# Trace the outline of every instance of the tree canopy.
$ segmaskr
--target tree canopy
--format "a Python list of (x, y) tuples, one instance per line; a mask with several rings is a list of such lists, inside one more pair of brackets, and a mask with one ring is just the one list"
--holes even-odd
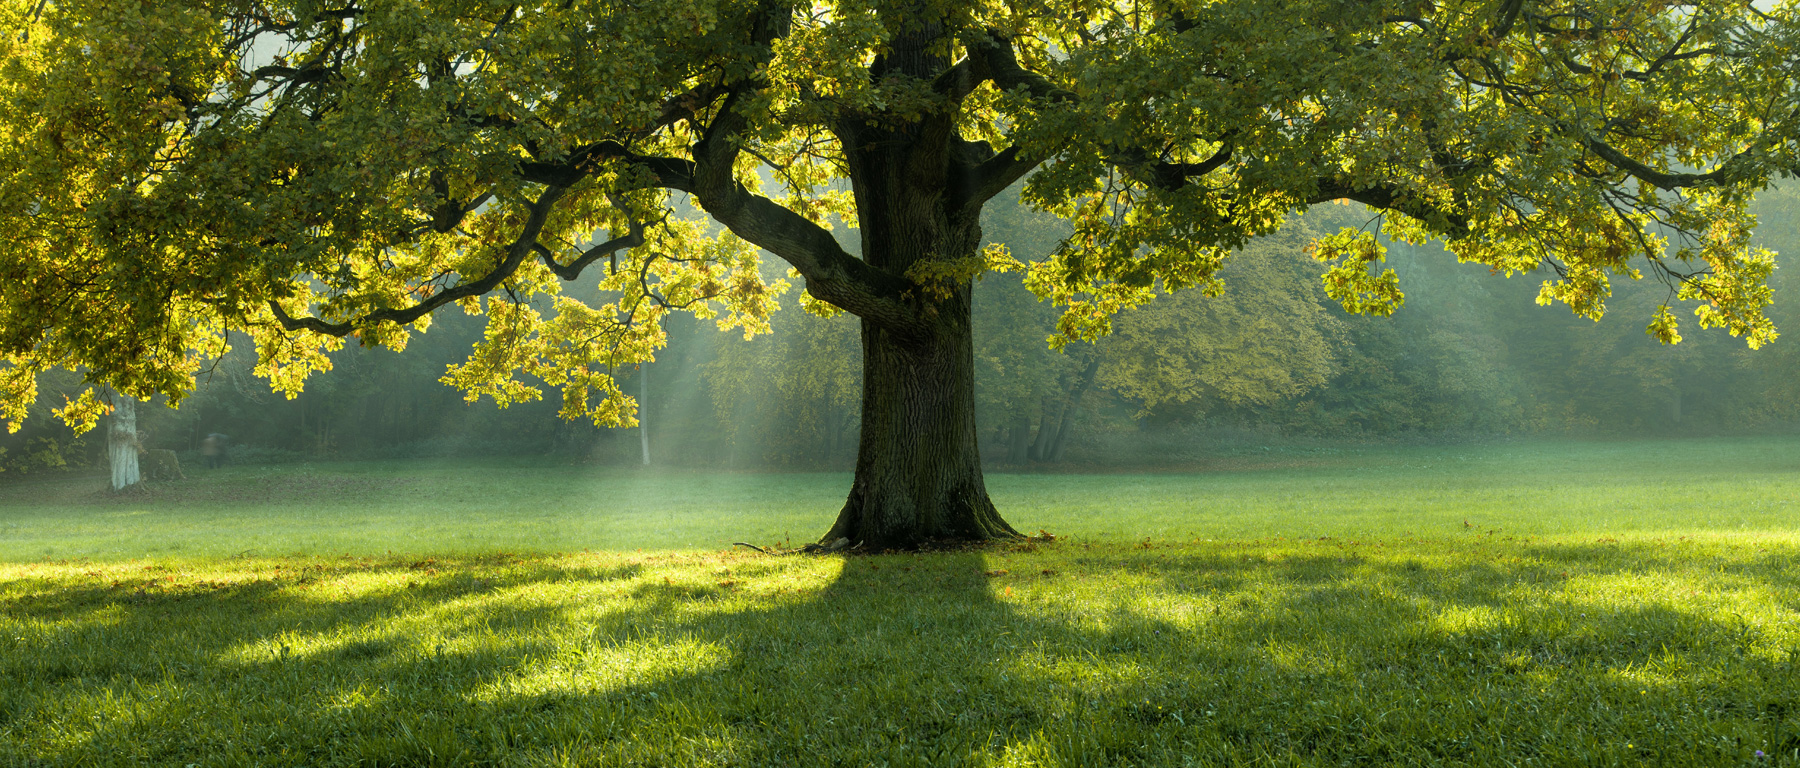
[[(488, 337), (445, 380), (505, 404), (560, 387), (566, 415), (628, 421), (632, 404), (606, 372), (654, 354), (664, 313), (683, 308), (756, 333), (775, 304), (756, 268), (758, 246), (792, 264), (811, 296), (903, 333), (930, 312), (943, 287), (1011, 262), (1000, 253), (927, 251), (892, 263), (850, 255), (828, 231), (834, 216), (855, 225), (867, 185), (921, 183), (943, 189), (945, 208), (974, 208), (1031, 171), (1026, 199), (1071, 221), (1074, 232), (1029, 278), (1034, 290), (1067, 306), (1060, 338), (1091, 338), (1108, 330), (1110, 314), (1165, 289), (1211, 286), (1227, 253), (1311, 202), (1350, 198), (1379, 210), (1381, 230), (1404, 239), (1441, 238), (1457, 256), (1506, 273), (1552, 270), (1541, 297), (1597, 317), (1616, 277), (1640, 277), (1636, 256), (1707, 324), (1767, 342), (1768, 254), (1750, 246), (1749, 194), (1797, 167), (1796, 28), (1792, 3), (1596, 1), (1314, 2), (887, 2), (314, 0), (8, 2), (0, 83), (1, 350), (7, 361), (4, 402), (15, 419), (38, 371), (65, 364), (135, 394), (181, 396), (233, 327), (256, 340), (263, 375), (290, 392), (346, 337), (400, 348), (448, 303), (488, 315)], [(1382, 313), (1401, 297), (1369, 228), (1321, 239), (1329, 292), (1351, 308)], [(718, 235), (669, 214), (670, 195), (687, 195), (730, 230)], [(909, 167), (883, 145), (906, 140), (941, 143), (943, 163)], [(610, 292), (602, 301), (573, 301), (559, 287), (582, 276)], [(1677, 339), (1677, 316), (1665, 305), (1651, 320), (1655, 336)]]
[[(879, 546), (1013, 534), (988, 502), (977, 459), (970, 293), (974, 277), (1024, 266), (1000, 248), (981, 247), (986, 202), (1023, 179), (1027, 202), (1070, 223), (1056, 253), (1028, 269), (1027, 286), (1064, 307), (1052, 345), (1104, 336), (1115, 312), (1185, 288), (1216, 295), (1227, 256), (1311, 204), (1349, 199), (1377, 212), (1368, 223), (1317, 239), (1326, 293), (1353, 312), (1388, 314), (1403, 298), (1376, 232), (1404, 241), (1434, 240), (1498, 273), (1549, 271), (1538, 298), (1599, 318), (1615, 278), (1658, 277), (1670, 287), (1647, 329), (1665, 343), (1679, 340), (1675, 304), (1757, 346), (1776, 336), (1766, 315), (1773, 255), (1751, 244), (1750, 200), (1772, 177), (1800, 171), (1800, 31), (1794, 2), (1635, 0), (990, 0), (556, 0), (16, 0), (3, 6), (0, 75), (0, 403), (15, 424), (47, 367), (71, 367), (128, 395), (181, 397), (238, 328), (257, 345), (257, 372), (291, 394), (347, 339), (400, 349), (449, 304), (486, 316), (485, 337), (442, 380), (505, 405), (560, 390), (563, 416), (630, 424), (634, 406), (611, 372), (654, 357), (668, 312), (688, 311), (751, 335), (764, 331), (782, 285), (764, 280), (762, 252), (787, 262), (815, 311), (853, 313), (863, 329), (862, 428), (853, 494), (829, 535)], [(90, 393), (61, 412), (88, 425), (102, 408)], [(725, 229), (676, 213), (687, 199)], [(856, 226), (861, 248), (847, 248), (830, 229)]]

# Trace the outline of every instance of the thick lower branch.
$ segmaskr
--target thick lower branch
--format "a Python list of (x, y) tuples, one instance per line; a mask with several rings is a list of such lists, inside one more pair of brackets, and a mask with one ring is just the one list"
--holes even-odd
[(1443, 233), (1456, 240), (1469, 235), (1469, 222), (1466, 216), (1427, 205), (1410, 196), (1404, 196), (1397, 190), (1389, 186), (1352, 187), (1335, 178), (1328, 178), (1319, 180), (1316, 192), (1305, 202), (1315, 204), (1340, 199), (1353, 200), (1377, 209), (1394, 211), (1424, 222), (1438, 224), (1446, 229)]
[(701, 206), (740, 237), (779, 256), (794, 266), (806, 280), (806, 288), (813, 296), (902, 335), (915, 336), (923, 332), (917, 310), (904, 296), (917, 288), (911, 282), (875, 268), (845, 252), (829, 232), (788, 209), (761, 196), (749, 193), (733, 180), (727, 190), (710, 190), (713, 194), (696, 194)]
[(797, 269), (806, 280), (809, 293), (862, 318), (878, 322), (902, 334), (917, 333), (918, 312), (905, 297), (915, 286), (902, 278), (882, 272), (844, 251), (828, 230), (765, 197), (750, 192), (736, 180), (733, 166), (740, 150), (736, 140), (745, 118), (735, 110), (739, 92), (728, 95), (702, 140), (693, 147), (694, 160), (636, 154), (619, 142), (607, 141), (581, 147), (559, 163), (529, 162), (520, 164), (521, 174), (526, 180), (568, 186), (599, 170), (603, 163), (618, 162), (642, 172), (644, 185), (686, 192), (705, 210), (739, 237), (782, 258)]
[(1583, 136), (1582, 140), (1587, 149), (1616, 168), (1657, 187), (1666, 190), (1699, 186), (1722, 185), (1735, 181), (1737, 167), (1749, 161), (1755, 148), (1745, 150), (1728, 158), (1711, 172), (1698, 174), (1661, 172), (1628, 156), (1606, 143), (1588, 136)]
[(402, 324), (410, 323), (442, 306), (460, 299), (483, 295), (493, 290), (514, 273), (527, 258), (536, 252), (538, 237), (556, 203), (566, 190), (562, 187), (550, 187), (532, 204), (530, 215), (520, 233), (495, 269), (478, 279), (453, 286), (406, 308), (377, 310), (355, 319), (334, 323), (310, 316), (292, 317), (275, 301), (270, 301), (271, 310), (279, 323), (288, 331), (305, 330), (338, 337), (346, 336), (358, 327), (387, 322)]
[(735, 178), (734, 166), (740, 152), (739, 135), (748, 122), (737, 107), (746, 91), (734, 91), (725, 101), (704, 137), (693, 148), (695, 158), (689, 191), (700, 206), (739, 237), (775, 254), (796, 268), (806, 280), (809, 294), (902, 335), (917, 336), (924, 332), (918, 311), (904, 296), (915, 287), (903, 278), (883, 272), (844, 251), (828, 230), (765, 197), (751, 193)]
[[(609, 257), (621, 250), (637, 247), (645, 243), (644, 232), (648, 225), (644, 222), (634, 218), (629, 221), (627, 234), (586, 249), (573, 261), (567, 265), (560, 264), (549, 249), (534, 243), (534, 248), (547, 268), (565, 281), (574, 281), (590, 265), (601, 258)], [(622, 208), (617, 199), (609, 197), (609, 201), (617, 208)]]

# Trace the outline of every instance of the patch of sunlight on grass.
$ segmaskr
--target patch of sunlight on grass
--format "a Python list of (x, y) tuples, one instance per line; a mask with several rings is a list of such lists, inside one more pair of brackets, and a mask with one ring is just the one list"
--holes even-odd
[[(748, 553), (628, 553), (537, 556), (237, 559), (177, 568), (39, 564), (0, 567), (0, 578), (30, 573), (29, 586), (0, 587), (0, 683), (20, 694), (0, 701), (0, 763), (20, 754), (50, 755), (53, 761), (185, 764), (202, 755), (267, 766), (460, 763), (732, 765), (1151, 765), (1288, 763), (1451, 764), (1638, 762), (1706, 766), (1747, 761), (1750, 748), (1774, 753), (1800, 732), (1784, 692), (1800, 688), (1790, 629), (1796, 582), (1777, 565), (1793, 552), (1692, 545), (1481, 541), (1305, 541), (1025, 546), (984, 552), (777, 559)], [(1674, 601), (1672, 594), (1698, 587), (1744, 612), (1744, 620)]]
[(1270, 639), (1258, 647), (1265, 662), (1275, 669), (1286, 673), (1316, 675), (1346, 674), (1351, 671), (1344, 660), (1329, 648), (1307, 643), (1278, 641)]
[(353, 687), (339, 690), (328, 696), (326, 705), (328, 708), (344, 714), (359, 710), (367, 710), (381, 707), (387, 698), (386, 692), (377, 687), (364, 683), (358, 683)]
[(1043, 732), (1038, 731), (1025, 740), (1004, 744), (1001, 748), (999, 754), (988, 760), (982, 760), (980, 764), (997, 768), (1029, 768), (1033, 766), (1051, 765), (1058, 764), (1057, 751)]
[[(501, 703), (570, 694), (601, 695), (616, 693), (638, 686), (653, 686), (690, 675), (705, 675), (725, 668), (731, 654), (723, 645), (691, 637), (669, 638), (650, 636), (635, 641), (602, 645), (585, 644), (558, 655), (554, 661), (535, 663), (473, 690), (465, 697), (472, 702)], [(657, 699), (658, 695), (651, 693), (646, 698)]]
[[(1305, 465), (1154, 476), (997, 476), (991, 485), (1014, 525), (1076, 535), (979, 551), (801, 558), (686, 547), (701, 534), (767, 543), (827, 523), (845, 476), (482, 474), (484, 464), (422, 470), (412, 464), (220, 473), (130, 507), (130, 520), (105, 520), (106, 500), (0, 489), (0, 524), (25, 538), (0, 541), (0, 765), (661, 765), (673, 767), (839, 765), (1555, 765), (1800, 766), (1800, 537), (1793, 532), (1797, 440), (1683, 444), (1694, 455), (1682, 474), (1643, 483), (1647, 446), (1608, 444), (1379, 452), (1325, 457)], [(658, 483), (710, 488), (658, 503)], [(746, 506), (727, 516), (701, 497), (715, 492)]]
[(1442, 608), (1432, 618), (1429, 624), (1430, 630), (1446, 634), (1464, 634), (1483, 631), (1501, 626), (1506, 622), (1507, 614), (1497, 607), (1478, 605), (1465, 605)]

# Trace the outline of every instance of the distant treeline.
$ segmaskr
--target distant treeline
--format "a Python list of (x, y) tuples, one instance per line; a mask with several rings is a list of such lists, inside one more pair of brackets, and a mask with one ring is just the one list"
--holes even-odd
[[(1225, 267), (1222, 294), (1183, 291), (1117, 317), (1111, 336), (1054, 353), (1046, 344), (1060, 309), (1038, 301), (1013, 275), (993, 275), (976, 287), (977, 398), (985, 451), (991, 464), (1102, 466), (1178, 463), (1244, 442), (1535, 435), (1688, 435), (1787, 431), (1800, 416), (1800, 345), (1785, 339), (1754, 353), (1720, 331), (1700, 329), (1688, 318), (1680, 345), (1664, 347), (1643, 331), (1656, 305), (1674, 302), (1673, 287), (1651, 280), (1614, 280), (1606, 319), (1598, 323), (1534, 302), (1545, 273), (1502, 278), (1456, 261), (1438, 247), (1391, 243), (1387, 264), (1399, 274), (1406, 304), (1391, 318), (1351, 316), (1322, 294), (1318, 266), (1304, 252), (1311, 238), (1344, 226), (1376, 226), (1360, 207), (1327, 205), (1248, 247)], [(138, 411), (146, 446), (193, 454), (208, 433), (228, 434), (235, 462), (295, 459), (534, 455), (557, 461), (641, 463), (641, 432), (560, 421), (554, 399), (499, 409), (486, 402), (471, 403), (437, 380), (481, 335), (482, 320), (449, 311), (403, 353), (352, 346), (334, 355), (334, 370), (309, 381), (303, 394), (289, 401), (249, 373), (254, 361), (246, 347), (216, 361), (177, 411), (153, 404)], [(624, 392), (642, 394), (652, 463), (743, 468), (847, 468), (854, 459), (861, 374), (858, 325), (853, 317), (818, 318), (797, 308), (794, 289), (769, 334), (747, 341), (680, 314), (668, 323), (669, 345), (645, 371), (617, 371)], [(83, 385), (67, 373), (46, 387), (23, 431), (0, 437), (0, 477), (98, 463), (104, 429), (78, 438), (47, 413)], [(985, 222), (988, 235), (1026, 261), (1049, 253), (1067, 230), (1053, 218), (997, 200)], [(1793, 194), (1771, 190), (1761, 197), (1760, 242), (1800, 254), (1800, 205)], [(1780, 328), (1800, 333), (1799, 288), (1778, 271), (1773, 315)]]

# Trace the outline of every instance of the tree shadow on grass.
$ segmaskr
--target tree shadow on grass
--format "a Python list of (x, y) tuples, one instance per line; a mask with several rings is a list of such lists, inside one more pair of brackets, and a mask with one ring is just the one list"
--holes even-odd
[[(509, 564), (502, 558), (307, 566), (274, 578), (150, 588), (156, 570), (115, 585), (0, 587), (0, 616), (16, 630), (0, 640), (1, 737), (0, 762), (327, 765), (615, 764), (646, 765), (1257, 764), (1733, 763), (1758, 750), (1800, 764), (1800, 663), (1781, 653), (1793, 630), (1670, 597), (1669, 579), (1793, 606), (1791, 551), (1710, 563), (1643, 546), (1543, 545), (1522, 562), (1296, 550), (1246, 555), (1213, 548), (998, 551), (821, 559), (732, 557), (582, 566), (566, 559)], [(1654, 573), (1646, 595), (1610, 596), (1584, 582)], [(352, 576), (373, 579), (347, 592), (334, 586)]]

